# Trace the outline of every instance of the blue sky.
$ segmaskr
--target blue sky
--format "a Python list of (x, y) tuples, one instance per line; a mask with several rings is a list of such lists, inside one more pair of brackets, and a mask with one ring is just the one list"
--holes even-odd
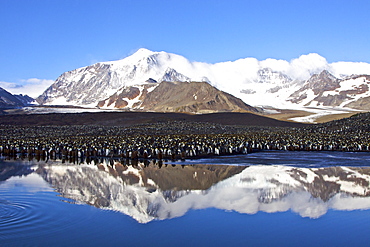
[(309, 53), (317, 53), (326, 58), (328, 62), (349, 61), (370, 63), (370, 1), (366, 0), (250, 0), (188, 0), (184, 1), (150, 0), (27, 0), (0, 0), (0, 82), (21, 84), (31, 80), (54, 80), (63, 72), (92, 64), (96, 62), (121, 59), (131, 54), (136, 50), (142, 47), (155, 51), (165, 51), (182, 55), (190, 60), (212, 63), (233, 60), (248, 57), (254, 57), (260, 60), (271, 58), (290, 60)]

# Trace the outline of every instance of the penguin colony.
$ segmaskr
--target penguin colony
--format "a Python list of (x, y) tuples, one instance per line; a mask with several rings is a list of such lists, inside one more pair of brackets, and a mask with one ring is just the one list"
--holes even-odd
[(162, 159), (180, 160), (221, 155), (246, 154), (258, 150), (316, 151), (370, 151), (370, 113), (361, 113), (350, 118), (329, 122), (324, 124), (310, 125), (298, 128), (288, 127), (257, 127), (224, 125), (209, 123), (187, 122), (177, 121), (173, 122), (141, 124), (129, 127), (113, 126), (76, 125), (72, 126), (24, 126), (0, 125), (1, 140), (0, 145), (0, 152), (1, 156), (15, 157), (19, 156), (26, 157), (38, 157), (55, 159), (64, 158), (96, 158), (100, 157), (121, 158), (133, 160), (142, 159)]

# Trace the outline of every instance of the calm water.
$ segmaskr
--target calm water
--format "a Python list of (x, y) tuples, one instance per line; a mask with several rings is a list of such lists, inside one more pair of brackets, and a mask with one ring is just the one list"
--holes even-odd
[(277, 246), (370, 246), (370, 153), (296, 152), (263, 152), (246, 155), (203, 160), (194, 160), (169, 164), (150, 163), (127, 166), (103, 160), (96, 165), (63, 163), (59, 161), (14, 161), (0, 160), (0, 246)]

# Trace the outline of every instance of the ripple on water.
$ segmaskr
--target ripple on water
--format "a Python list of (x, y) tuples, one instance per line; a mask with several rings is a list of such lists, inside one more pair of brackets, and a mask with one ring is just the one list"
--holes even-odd
[(10, 241), (32, 238), (50, 235), (61, 234), (67, 229), (84, 223), (84, 219), (77, 217), (78, 222), (70, 222), (70, 218), (63, 216), (71, 214), (59, 194), (53, 191), (43, 191), (31, 192), (12, 190), (7, 189), (3, 191), (0, 187), (0, 242), (6, 243)]
[(29, 205), (24, 205), (18, 202), (13, 202), (6, 200), (0, 200), (0, 228), (2, 231), (4, 227), (10, 227), (13, 225), (18, 224), (24, 221), (27, 221), (28, 218), (33, 217), (30, 215), (26, 215), (30, 213), (27, 209)]

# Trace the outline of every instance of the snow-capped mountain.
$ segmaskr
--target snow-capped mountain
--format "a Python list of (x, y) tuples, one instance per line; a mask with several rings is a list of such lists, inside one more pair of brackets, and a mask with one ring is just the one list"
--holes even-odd
[[(320, 75), (321, 71), (326, 71), (334, 77), (343, 80), (354, 74), (370, 74), (370, 64), (345, 62), (329, 63), (322, 57), (317, 54), (304, 55), (289, 62), (284, 60), (268, 59), (260, 61), (254, 58), (245, 58), (230, 62), (224, 62), (213, 64), (198, 62), (192, 62), (179, 55), (163, 52), (155, 52), (144, 49), (140, 49), (135, 53), (119, 61), (103, 62), (64, 73), (37, 99), (37, 103), (45, 105), (72, 105), (96, 107), (100, 102), (108, 99), (112, 96), (116, 97), (115, 101), (123, 100), (119, 95), (130, 86), (150, 88), (154, 90), (153, 82), (161, 83), (162, 81), (173, 82), (207, 82), (218, 89), (241, 99), (247, 104), (254, 106), (268, 105), (278, 108), (295, 108), (306, 105), (309, 101), (308, 93), (309, 87), (329, 82), (325, 81), (313, 83), (312, 80), (320, 80), (323, 76), (309, 79), (316, 74)], [(352, 85), (343, 85), (346, 90), (357, 90), (354, 85), (358, 82)], [(359, 104), (364, 108), (364, 103), (346, 105), (350, 107), (358, 107)], [(332, 86), (321, 89), (325, 91), (331, 90)], [(125, 107), (130, 109), (130, 103), (124, 100), (128, 103)], [(125, 103), (117, 105), (121, 108)], [(330, 95), (335, 94), (334, 90)], [(305, 99), (305, 92), (308, 96)]]
[(21, 95), (23, 94), (18, 95), (14, 95), (4, 89), (0, 87), (0, 107), (20, 107), (25, 106), (29, 104), (35, 100), (26, 95)]
[(370, 75), (353, 75), (343, 79), (338, 79), (326, 70), (325, 70), (318, 74), (314, 75), (304, 83), (302, 88), (292, 94), (289, 99), (292, 102), (314, 107), (321, 106), (332, 106), (345, 107), (363, 110), (370, 110), (370, 93), (369, 89), (370, 79)]
[(184, 81), (189, 79), (175, 70), (171, 65), (188, 66), (192, 64), (184, 58), (180, 56), (163, 52), (153, 52), (142, 48), (132, 55), (124, 59), (116, 61), (99, 63), (89, 66), (64, 73), (57, 79), (55, 83), (48, 88), (41, 96), (37, 98), (37, 102), (41, 104), (58, 105), (62, 104), (67, 105), (92, 106), (97, 106), (98, 102), (106, 99), (125, 86), (129, 86), (146, 84), (149, 79), (160, 82), (164, 79), (171, 79), (171, 81)]
[(259, 211), (270, 212), (279, 212), (291, 210), (304, 217), (317, 218), (326, 213), (328, 209), (346, 210), (365, 209), (370, 208), (370, 170), (366, 168), (346, 167), (303, 168), (274, 165), (270, 166), (258, 165), (246, 167), (242, 166), (201, 165), (183, 166), (160, 166), (152, 164), (146, 165), (141, 163), (137, 166), (124, 166), (119, 163), (111, 164), (102, 163), (97, 166), (87, 165), (74, 166), (70, 165), (58, 165), (40, 166), (36, 171), (63, 196), (74, 200), (78, 203), (85, 203), (104, 209), (119, 211), (132, 217), (140, 223), (145, 223), (156, 219), (160, 220), (182, 216), (189, 210), (213, 207), (220, 209), (236, 211), (242, 213), (253, 214)]

